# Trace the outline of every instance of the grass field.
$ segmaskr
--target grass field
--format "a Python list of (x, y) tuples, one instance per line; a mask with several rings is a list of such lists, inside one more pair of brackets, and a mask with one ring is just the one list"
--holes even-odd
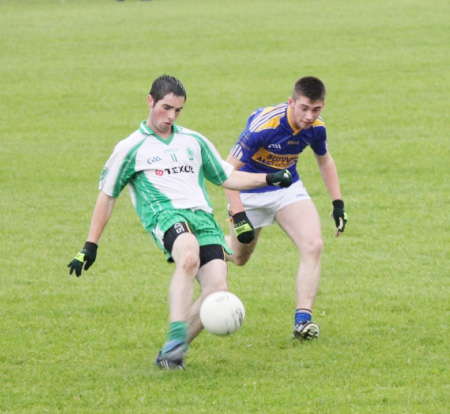
[[(424, 2), (417, 0), (344, 1), (168, 0), (118, 2), (111, 0), (0, 0), (0, 233), (1, 247), (0, 330), (0, 413), (319, 413), (450, 413), (449, 324), (450, 171), (449, 164), (450, 7), (447, 1)], [(343, 237), (336, 240), (330, 214), (331, 204), (309, 149), (300, 158), (299, 171), (321, 214), (324, 243), (321, 287), (313, 315), (321, 327), (321, 337), (314, 343), (293, 343), (294, 276), (299, 260), (296, 250), (278, 227), (266, 229), (253, 259), (244, 267), (229, 266), (230, 287), (245, 303), (248, 319), (236, 335), (220, 339), (204, 332), (190, 347), (186, 372), (159, 372), (152, 363), (164, 340), (167, 324), (167, 289), (172, 269), (140, 225), (126, 193), (121, 196), (100, 245), (97, 263), (81, 278), (69, 277), (66, 265), (85, 241), (95, 199), (99, 174), (114, 145), (138, 127), (138, 123), (147, 116), (146, 97), (153, 78), (165, 73), (179, 77), (188, 89), (188, 102), (178, 123), (207, 135), (225, 158), (253, 109), (286, 100), (297, 77), (314, 74), (324, 80), (329, 91), (323, 117), (327, 125), (330, 150), (337, 164), (350, 221)], [(221, 188), (209, 187), (217, 219), (227, 234), (225, 197)]]

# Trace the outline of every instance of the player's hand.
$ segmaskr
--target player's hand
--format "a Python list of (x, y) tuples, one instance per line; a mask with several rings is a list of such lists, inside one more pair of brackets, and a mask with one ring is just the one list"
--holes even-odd
[(292, 177), (290, 171), (286, 169), (275, 173), (266, 175), (266, 181), (268, 185), (271, 185), (285, 188), (290, 186), (292, 183)]
[(254, 229), (245, 212), (245, 211), (234, 214), (232, 217), (234, 226), (234, 230), (237, 238), (240, 243), (247, 244), (251, 243), (255, 239), (254, 233)]
[(91, 265), (95, 262), (96, 258), (98, 245), (94, 243), (90, 242), (86, 242), (83, 248), (74, 258), (68, 265), (70, 269), (70, 275), (75, 271), (77, 277), (81, 276), (82, 270), (84, 264), (84, 270), (88, 270)]
[(348, 218), (347, 214), (344, 209), (344, 202), (341, 200), (335, 200), (332, 202), (333, 206), (333, 211), (331, 215), (335, 222), (337, 230), (336, 237), (337, 237), (342, 233), (344, 232), (345, 227), (348, 220)]

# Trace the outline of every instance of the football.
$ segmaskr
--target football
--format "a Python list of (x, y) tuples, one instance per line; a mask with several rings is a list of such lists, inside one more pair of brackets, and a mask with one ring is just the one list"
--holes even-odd
[(243, 304), (239, 298), (234, 294), (226, 291), (218, 291), (220, 292), (215, 292), (206, 297), (201, 306), (200, 313), (200, 318), (204, 328), (214, 335), (228, 335), (237, 331), (242, 324), (245, 318), (245, 309)]

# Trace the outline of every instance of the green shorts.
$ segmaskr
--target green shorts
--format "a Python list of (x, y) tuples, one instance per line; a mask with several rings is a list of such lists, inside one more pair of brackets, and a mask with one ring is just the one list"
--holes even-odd
[(214, 219), (213, 215), (201, 210), (173, 209), (166, 209), (158, 214), (156, 220), (152, 221), (152, 225), (148, 226), (146, 229), (153, 237), (158, 246), (166, 255), (171, 260), (171, 254), (165, 249), (163, 239), (165, 232), (178, 222), (187, 222), (190, 228), (197, 239), (200, 246), (204, 246), (214, 244), (222, 245), (225, 250), (229, 255), (233, 252), (225, 241), (223, 232)]

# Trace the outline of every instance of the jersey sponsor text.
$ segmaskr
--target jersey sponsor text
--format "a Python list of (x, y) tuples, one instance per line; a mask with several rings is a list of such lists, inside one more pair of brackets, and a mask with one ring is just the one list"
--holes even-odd
[(263, 165), (278, 169), (283, 169), (288, 168), (296, 163), (298, 158), (298, 154), (276, 154), (269, 151), (264, 148), (260, 148), (252, 157), (252, 161), (253, 160)]

